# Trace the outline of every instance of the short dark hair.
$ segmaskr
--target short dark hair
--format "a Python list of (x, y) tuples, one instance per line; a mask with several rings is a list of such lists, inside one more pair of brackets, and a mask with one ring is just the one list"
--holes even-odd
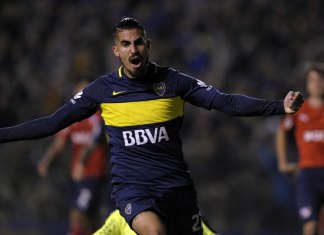
[(137, 29), (138, 29), (142, 32), (142, 36), (145, 38), (146, 37), (146, 33), (144, 28), (141, 23), (137, 20), (133, 18), (129, 17), (123, 17), (115, 26), (113, 29), (113, 36), (115, 39), (116, 33), (117, 31), (122, 30)]

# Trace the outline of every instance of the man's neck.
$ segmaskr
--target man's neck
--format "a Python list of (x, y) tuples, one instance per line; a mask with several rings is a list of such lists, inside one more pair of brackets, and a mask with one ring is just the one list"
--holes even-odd
[(146, 76), (149, 70), (149, 68), (151, 64), (151, 62), (148, 62), (146, 65), (144, 71), (143, 69), (143, 73), (139, 75), (134, 77), (129, 74), (125, 72), (125, 67), (122, 68), (124, 69), (122, 69), (124, 74), (125, 74), (128, 79), (135, 79), (133, 80), (138, 79), (140, 79)]

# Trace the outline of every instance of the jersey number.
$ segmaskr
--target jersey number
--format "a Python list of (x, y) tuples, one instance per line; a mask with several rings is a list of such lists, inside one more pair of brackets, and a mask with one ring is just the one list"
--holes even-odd
[(196, 232), (201, 230), (201, 221), (200, 217), (201, 218), (200, 214), (196, 214), (192, 216), (193, 224), (192, 228), (193, 232)]

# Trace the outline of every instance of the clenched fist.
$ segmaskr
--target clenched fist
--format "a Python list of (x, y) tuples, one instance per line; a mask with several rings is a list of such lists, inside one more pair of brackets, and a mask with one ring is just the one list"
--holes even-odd
[(294, 113), (300, 109), (304, 101), (303, 97), (301, 93), (297, 91), (289, 91), (284, 100), (284, 107), (285, 111), (287, 114), (291, 114)]

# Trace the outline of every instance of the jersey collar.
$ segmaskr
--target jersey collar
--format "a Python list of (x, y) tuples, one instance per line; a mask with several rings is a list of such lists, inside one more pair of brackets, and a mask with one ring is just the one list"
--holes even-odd
[[(158, 70), (158, 66), (159, 67), (155, 62), (149, 62), (148, 72), (146, 73), (150, 73), (151, 71), (155, 74), (157, 74)], [(123, 70), (123, 66), (120, 66), (118, 70), (118, 74), (119, 78), (122, 78), (124, 74)]]

